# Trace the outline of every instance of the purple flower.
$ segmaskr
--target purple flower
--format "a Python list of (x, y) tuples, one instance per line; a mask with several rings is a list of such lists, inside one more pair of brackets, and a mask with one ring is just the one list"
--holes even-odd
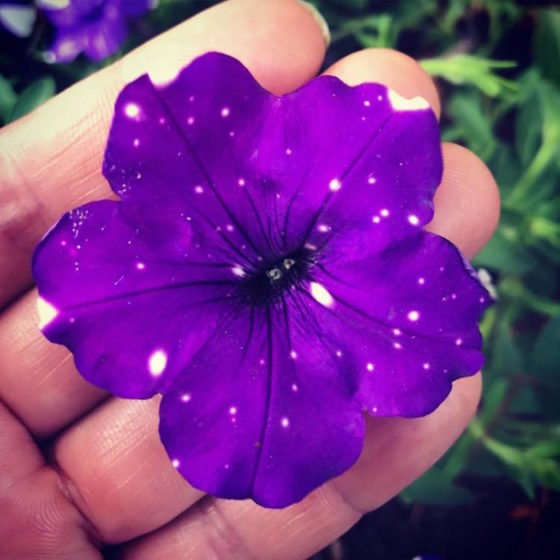
[(140, 16), (154, 6), (154, 0), (37, 0), (38, 5), (46, 16), (57, 29), (55, 39), (47, 55), (47, 61), (61, 63), (73, 61), (82, 51), (92, 60), (100, 61), (115, 53), (126, 38), (128, 31), (128, 20)]
[(0, 2), (0, 23), (4, 28), (17, 37), (24, 38), (29, 36), (32, 32), (36, 17), (36, 9), (31, 0), (8, 0), (10, 1)]
[(119, 199), (89, 203), (66, 214), (39, 243), (32, 264), (41, 299), (44, 334), (52, 341), (66, 345), (74, 354), (78, 370), (87, 379), (121, 397), (146, 398), (162, 392), (160, 436), (174, 465), (194, 487), (226, 498), (252, 498), (263, 506), (280, 507), (293, 503), (330, 478), (348, 469), (360, 455), (364, 433), (364, 411), (374, 416), (416, 416), (428, 414), (444, 400), (454, 379), (475, 373), (483, 364), (477, 320), (491, 299), (457, 249), (446, 240), (423, 229), (433, 216), (432, 199), (443, 169), (437, 121), (423, 98), (405, 100), (378, 83), (350, 87), (333, 77), (319, 77), (293, 93), (278, 97), (264, 90), (237, 60), (212, 52), (193, 61), (172, 83), (156, 87), (146, 75), (127, 86), (118, 98), (102, 171)]

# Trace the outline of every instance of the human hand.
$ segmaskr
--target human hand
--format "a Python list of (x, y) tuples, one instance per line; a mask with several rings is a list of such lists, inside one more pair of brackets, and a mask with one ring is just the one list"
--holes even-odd
[[(220, 557), (306, 558), (353, 525), (362, 513), (380, 506), (426, 470), (457, 438), (476, 408), (480, 391), (480, 376), (457, 381), (448, 399), (431, 415), (413, 420), (368, 418), (364, 452), (354, 467), (287, 509), (269, 511), (249, 501), (229, 501), (206, 496), (189, 486), (171, 465), (157, 434), (159, 397), (144, 401), (119, 400), (86, 383), (76, 371), (68, 351), (47, 342), (37, 328), (36, 293), (32, 290), (11, 303), (0, 316), (0, 485), (0, 510), (4, 512), (0, 535), (0, 558), (98, 558), (106, 545), (125, 543), (119, 550), (125, 558), (199, 558)], [(110, 189), (101, 175), (101, 161), (116, 96), (123, 85), (146, 71), (169, 76), (197, 55), (210, 50), (226, 52), (241, 60), (265, 87), (277, 94), (292, 90), (314, 77), (324, 57), (325, 43), (318, 25), (301, 5), (289, 0), (269, 0), (265, 6), (257, 0), (238, 0), (219, 5), (155, 39), (112, 66), (77, 84), (26, 118), (4, 129), (0, 136), (0, 307), (30, 287), (30, 253), (44, 231), (64, 212), (88, 201), (110, 197)], [(435, 201), (436, 213), (430, 229), (452, 240), (468, 257), (480, 250), (497, 223), (498, 205), (496, 185), (484, 165), (468, 150), (449, 144), (443, 146), (445, 173)], [(326, 71), (349, 83), (382, 82), (406, 97), (424, 96), (439, 115), (439, 101), (433, 84), (415, 61), (391, 50), (367, 50), (348, 56)]]

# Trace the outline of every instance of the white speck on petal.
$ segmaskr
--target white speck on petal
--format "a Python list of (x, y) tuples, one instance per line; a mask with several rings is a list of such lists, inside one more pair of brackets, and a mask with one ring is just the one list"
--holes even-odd
[(339, 179), (337, 178), (335, 178), (330, 181), (329, 186), (330, 190), (334, 192), (339, 190), (341, 187), (341, 183)]
[(423, 277), (419, 277), (418, 280), (418, 284), (423, 285), (425, 284), (425, 279)]
[(139, 270), (144, 270), (145, 268), (145, 264), (142, 262), (137, 262), (136, 264), (136, 268)]
[(288, 147), (285, 151), (286, 155), (290, 155), (292, 154), (292, 150), (289, 148)]
[(138, 117), (140, 113), (140, 107), (135, 103), (130, 102), (125, 105), (124, 111), (126, 116), (133, 119)]
[(369, 107), (371, 103), (370, 102), (369, 100), (365, 100), (363, 103), (364, 106)]
[(397, 328), (394, 328), (392, 332), (397, 336), (400, 336), (401, 334), (401, 330)]
[(188, 403), (191, 399), (191, 394), (189, 393), (184, 393), (181, 397), (182, 402)]
[(378, 224), (379, 222), (380, 224), (380, 217), (376, 215), (372, 217), (372, 223)]
[(281, 425), (283, 428), (287, 428), (289, 425), (289, 419), (287, 417), (283, 417), (281, 420)]
[(228, 107), (224, 107), (223, 109), (222, 107), (221, 113), (220, 113), (223, 118), (228, 117), (230, 113), (230, 109)]
[(332, 296), (325, 287), (321, 284), (317, 282), (310, 282), (310, 291), (313, 298), (318, 302), (323, 305), (327, 307), (332, 307), (334, 304), (334, 300)]
[(138, 147), (140, 143), (139, 139), (137, 138), (136, 137), (133, 141), (133, 145), (134, 147)]
[(148, 367), (151, 374), (156, 377), (162, 374), (166, 367), (167, 363), (167, 354), (162, 350), (160, 349), (153, 352), (150, 356), (148, 362)]
[(371, 175), (368, 179), (368, 183), (372, 185), (376, 183), (376, 178), (372, 176)]
[(298, 391), (298, 387), (295, 383), (291, 385), (291, 388), (293, 392), (297, 392)]
[(402, 349), (402, 345), (398, 342), (395, 342), (393, 345), (394, 348), (397, 349)]
[(426, 361), (423, 365), (423, 369), (426, 370), (430, 369), (430, 364), (427, 362)]
[(369, 362), (366, 367), (369, 372), (375, 371), (374, 370), (374, 364), (370, 362)]
[(317, 229), (321, 232), (324, 233), (328, 232), (330, 229), (330, 227), (328, 225), (324, 224), (320, 224)]
[(417, 226), (419, 223), (419, 218), (415, 215), (412, 214), (408, 216), (408, 222), (412, 225)]
[(382, 209), (381, 209), (380, 213), (382, 217), (388, 217), (390, 213), (389, 214), (389, 210), (385, 208), (384, 208)]
[(187, 124), (189, 125), (193, 125), (195, 121), (195, 118), (193, 116), (189, 116), (187, 120)]
[(411, 310), (407, 315), (407, 317), (409, 320), (414, 322), (418, 320), (420, 316), (419, 312), (415, 310)]
[(396, 111), (407, 111), (424, 110), (429, 108), (429, 103), (423, 97), (419, 96), (412, 98), (406, 98), (400, 95), (393, 90), (389, 89), (388, 91), (388, 95), (392, 108)]
[(243, 268), (241, 266), (237, 265), (231, 268), (233, 274), (241, 278), (245, 277), (245, 272)]
[(41, 297), (38, 297), (37, 302), (37, 307), (39, 318), (39, 329), (42, 329), (48, 325), (52, 321), (56, 318), (59, 312), (54, 306), (45, 300)]
[(180, 461), (176, 459), (175, 458), (172, 462), (172, 466), (175, 468), (178, 468), (180, 464)]
[(199, 185), (198, 185), (194, 187), (194, 192), (198, 194), (202, 194), (204, 191), (203, 187)]
[(237, 414), (237, 407), (233, 406), (229, 408), (229, 412), (232, 416), (233, 415)]
[(298, 355), (296, 351), (292, 350), (290, 353), (290, 358), (295, 360), (296, 358), (297, 360)]
[(238, 181), (238, 185), (241, 187), (245, 186), (246, 182), (245, 184), (245, 179), (243, 178), (239, 178)]
[(458, 338), (455, 340), (455, 344), (458, 346), (462, 345), (463, 341), (462, 338)]
[(337, 350), (336, 352), (336, 356), (340, 358), (341, 356), (342, 358), (342, 352), (341, 350)]

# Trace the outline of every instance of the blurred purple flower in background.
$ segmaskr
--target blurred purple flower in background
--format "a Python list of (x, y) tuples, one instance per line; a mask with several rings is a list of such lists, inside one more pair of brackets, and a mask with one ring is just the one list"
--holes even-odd
[(72, 61), (82, 52), (93, 61), (100, 61), (117, 52), (119, 48), (126, 38), (128, 33), (128, 21), (143, 14), (155, 6), (155, 0), (37, 0), (37, 5), (56, 29), (56, 33), (54, 41), (46, 55), (47, 61), (61, 63)]
[(73, 353), (78, 370), (87, 379), (121, 397), (146, 398), (161, 392), (160, 436), (174, 466), (196, 487), (224, 498), (251, 498), (269, 508), (290, 505), (330, 478), (341, 474), (357, 460), (364, 440), (364, 415), (416, 417), (431, 412), (446, 398), (455, 379), (476, 373), (484, 363), (477, 322), (491, 299), (474, 272), (451, 242), (423, 230), (433, 217), (433, 195), (441, 179), (442, 163), (438, 124), (425, 99), (406, 100), (378, 83), (350, 87), (334, 77), (319, 77), (293, 93), (278, 97), (264, 90), (237, 60), (212, 52), (195, 60), (171, 83), (156, 87), (146, 75), (127, 86), (118, 98), (102, 171), (119, 199), (94, 202), (68, 212), (37, 246), (33, 261), (43, 332), (51, 341), (66, 345)]

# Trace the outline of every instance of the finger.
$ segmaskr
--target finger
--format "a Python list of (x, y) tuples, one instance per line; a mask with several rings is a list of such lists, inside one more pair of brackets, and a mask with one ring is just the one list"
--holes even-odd
[(496, 228), (499, 220), (500, 204), (498, 187), (491, 173), (484, 163), (472, 152), (456, 144), (446, 143), (443, 147), (444, 170), (442, 182), (436, 193), (434, 201), (435, 215), (428, 229), (445, 237), (455, 244), (467, 258), (472, 258), (485, 244), (489, 240)]
[[(120, 542), (151, 531), (165, 524), (198, 500), (203, 494), (188, 485), (172, 465), (158, 437), (158, 420), (159, 396), (148, 400), (133, 400), (111, 399), (62, 435), (55, 444), (52, 454), (74, 503), (95, 528), (98, 535), (105, 542)], [(87, 444), (87, 453), (83, 452)]]
[(2, 403), (0, 403), (0, 509), (3, 513), (0, 525), (0, 558), (78, 558), (86, 560), (95, 559), (99, 557), (86, 532), (82, 518), (64, 495), (55, 472), (45, 466), (42, 455), (25, 429)]
[(239, 502), (207, 498), (199, 506), (188, 511), (165, 527), (126, 546), (123, 557), (128, 560), (140, 560), (160, 557), (181, 558), (242, 558), (295, 559), (309, 557), (351, 527), (364, 513), (380, 506), (416, 478), (439, 458), (464, 429), (476, 408), (480, 393), (480, 376), (458, 381), (448, 399), (431, 416), (415, 419), (389, 418), (385, 419), (368, 418), (364, 451), (356, 465), (346, 473), (312, 493), (301, 502), (283, 510), (272, 510), (263, 508), (250, 501)]
[[(214, 554), (219, 557), (233, 550), (241, 556), (260, 556), (265, 550), (269, 558), (299, 558), (312, 554), (350, 527), (363, 512), (378, 506), (402, 489), (436, 461), (459, 435), (476, 409), (480, 393), (480, 376), (457, 381), (448, 399), (432, 415), (412, 420), (394, 418), (377, 420), (369, 419), (364, 451), (356, 466), (343, 476), (310, 495), (301, 503), (281, 511), (266, 510), (250, 502), (231, 502), (209, 498), (205, 507), (189, 511), (163, 529), (139, 540), (127, 549), (129, 558), (148, 558), (157, 555), (174, 557), (179, 554), (195, 557)], [(443, 182), (444, 195), (437, 199), (433, 230), (446, 235), (468, 253), (476, 252), (489, 237), (497, 221), (496, 186), (482, 163), (469, 153), (456, 147), (445, 145), (444, 160), (454, 169), (445, 172)], [(387, 84), (401, 94), (410, 97), (421, 95), (430, 101), (435, 110), (438, 106), (429, 78), (411, 62), (402, 62), (401, 55), (395, 54), (395, 65), (386, 62), (391, 53), (382, 51), (383, 64), (377, 65), (377, 51), (364, 51), (337, 62), (336, 74), (350, 84), (374, 80)], [(400, 91), (393, 75), (398, 63), (410, 65), (410, 75), (417, 75), (418, 90)], [(438, 224), (444, 223), (438, 215), (443, 212), (448, 214), (449, 228), (438, 231)], [(377, 72), (379, 67), (387, 69), (385, 74)], [(466, 204), (465, 197), (478, 203)], [(478, 204), (488, 209), (481, 212)], [(468, 232), (481, 232), (471, 237)], [(456, 231), (453, 223), (460, 226)]]
[(31, 284), (29, 261), (34, 246), (42, 235), (63, 212), (87, 201), (107, 197), (111, 191), (101, 175), (102, 156), (116, 97), (122, 86), (148, 71), (155, 80), (169, 78), (196, 56), (210, 50), (218, 50), (232, 55), (241, 60), (265, 87), (276, 93), (291, 91), (315, 74), (323, 59), (325, 42), (321, 28), (308, 9), (293, 0), (270, 0), (265, 5), (259, 0), (231, 0), (212, 8), (147, 43), (115, 64), (80, 82), (56, 97), (27, 117), (3, 129), (0, 138), (0, 307)]
[(107, 396), (106, 392), (90, 384), (77, 373), (72, 356), (65, 347), (50, 343), (42, 334), (38, 327), (39, 319), (37, 308), (37, 291), (33, 290), (9, 307), (0, 317), (0, 398), (8, 404), (35, 437), (41, 439), (48, 437), (89, 410)]

